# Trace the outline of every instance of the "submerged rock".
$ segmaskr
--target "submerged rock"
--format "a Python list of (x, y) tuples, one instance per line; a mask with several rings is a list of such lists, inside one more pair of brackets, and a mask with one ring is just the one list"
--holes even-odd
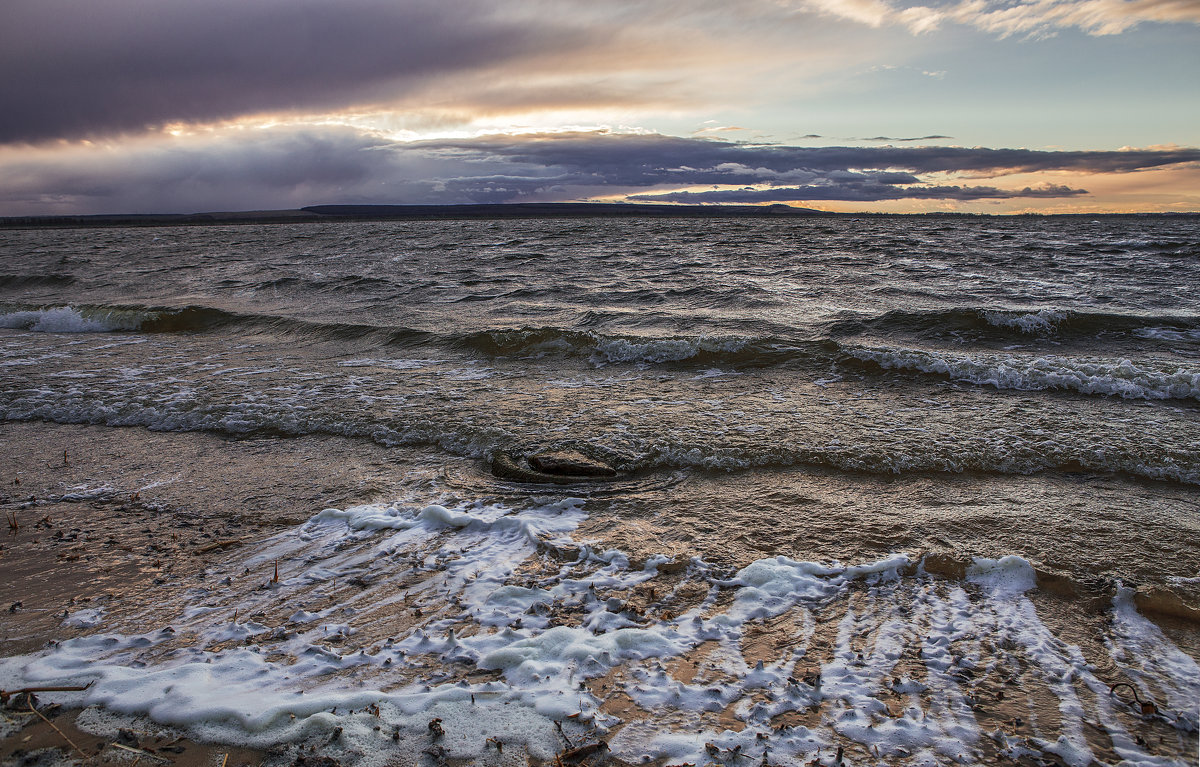
[(563, 475), (608, 477), (616, 476), (616, 470), (604, 463), (574, 450), (557, 450), (538, 453), (529, 457), (529, 461), (533, 467), (548, 474)]
[(494, 476), (521, 482), (568, 484), (618, 476), (616, 470), (604, 463), (574, 451), (546, 451), (527, 458), (520, 458), (500, 451), (494, 455), (491, 467)]

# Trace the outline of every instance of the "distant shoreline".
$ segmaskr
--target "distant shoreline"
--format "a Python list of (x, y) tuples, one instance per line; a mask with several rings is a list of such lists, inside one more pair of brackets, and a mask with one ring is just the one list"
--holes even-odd
[(510, 204), (426, 205), (316, 205), (297, 209), (177, 214), (113, 214), (0, 217), (0, 229), (42, 228), (68, 228), (298, 223), (338, 221), (395, 221), (536, 219), (559, 218), (660, 218), (664, 219), (737, 218), (891, 217), (900, 218), (1107, 218), (1200, 217), (1200, 212), (1162, 213), (991, 214), (946, 212), (916, 213), (838, 213), (781, 205), (760, 206), (740, 205), (659, 205), (612, 203), (514, 203)]

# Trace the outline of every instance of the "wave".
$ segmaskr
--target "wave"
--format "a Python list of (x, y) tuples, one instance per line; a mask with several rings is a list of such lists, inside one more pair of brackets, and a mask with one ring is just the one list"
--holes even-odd
[(827, 343), (804, 342), (773, 336), (732, 336), (698, 335), (646, 336), (604, 333), (588, 330), (579, 331), (550, 327), (478, 331), (456, 340), (454, 345), (491, 357), (539, 358), (549, 356), (571, 356), (584, 357), (598, 364), (660, 364), (681, 363), (702, 366), (756, 367), (781, 364), (799, 359), (807, 359), (837, 347)]
[(1025, 354), (967, 354), (939, 351), (860, 348), (847, 351), (849, 358), (886, 370), (905, 370), (943, 376), (952, 380), (1010, 390), (1032, 391), (1047, 390), (1069, 390), (1084, 394), (1151, 400), (1182, 399), (1200, 400), (1200, 368), (1169, 366), (1151, 367), (1149, 363), (1135, 363), (1128, 360), (1098, 360)]
[(180, 330), (201, 330), (232, 322), (235, 316), (220, 310), (195, 307), (176, 309), (159, 309), (144, 307), (73, 305), (50, 307), (26, 308), (4, 307), (9, 310), (0, 314), (0, 327), (38, 332), (71, 333), (120, 332), (124, 331), (169, 332)]
[(83, 333), (110, 332), (118, 330), (137, 330), (141, 323), (140, 318), (125, 317), (115, 313), (111, 313), (98, 316), (85, 314), (78, 309), (68, 306), (47, 309), (16, 311), (0, 314), (0, 327), (5, 328), (26, 330), (34, 332), (69, 333)]
[(393, 281), (382, 278), (358, 275), (324, 279), (310, 279), (295, 277), (282, 277), (260, 282), (253, 286), (255, 290), (263, 291), (284, 289), (300, 292), (358, 292), (374, 288), (395, 288)]
[(761, 366), (781, 363), (836, 348), (830, 344), (798, 342), (778, 337), (692, 335), (644, 336), (552, 327), (499, 328), (459, 333), (437, 333), (399, 326), (319, 322), (279, 316), (242, 313), (201, 306), (175, 307), (75, 305), (44, 308), (17, 308), (0, 314), (0, 327), (38, 332), (69, 333), (94, 332), (191, 333), (218, 330), (246, 333), (263, 333), (321, 341), (361, 341), (371, 345), (401, 347), (439, 346), (489, 358), (583, 357), (597, 364), (639, 363), (650, 364), (686, 363), (700, 365)]
[(384, 417), (355, 412), (335, 402), (318, 409), (299, 392), (291, 396), (279, 393), (270, 404), (200, 401), (179, 397), (171, 390), (148, 400), (144, 394), (90, 399), (38, 389), (0, 400), (0, 420), (144, 427), (156, 431), (201, 431), (235, 437), (335, 436), (367, 440), (386, 447), (432, 447), (453, 455), (490, 462), (498, 452), (525, 454), (539, 449), (569, 447), (594, 455), (620, 471), (634, 475), (681, 469), (708, 472), (814, 467), (844, 473), (871, 475), (960, 474), (1030, 475), (1045, 472), (1119, 474), (1151, 480), (1200, 485), (1200, 462), (1194, 452), (1165, 442), (1131, 444), (1046, 441), (1042, 435), (1000, 431), (977, 433), (956, 430), (942, 434), (911, 434), (911, 438), (882, 440), (858, 439), (848, 432), (841, 439), (800, 434), (764, 440), (744, 440), (740, 434), (700, 433), (684, 424), (677, 430), (622, 434), (620, 445), (605, 437), (580, 434), (564, 442), (562, 432), (535, 432), (509, 424), (476, 420), (471, 411), (466, 414), (407, 411)]
[[(525, 327), (439, 333), (400, 326), (320, 322), (270, 315), (233, 312), (210, 307), (79, 306), (13, 310), (0, 314), (0, 327), (46, 333), (98, 333), (102, 332), (195, 333), (219, 330), (246, 335), (259, 334), (338, 344), (411, 349), (433, 347), (491, 359), (533, 360), (575, 358), (600, 367), (611, 365), (652, 365), (734, 370), (794, 366), (843, 366), (870, 374), (900, 371), (940, 376), (955, 381), (1016, 391), (1069, 391), (1081, 394), (1150, 400), (1200, 400), (1200, 367), (1144, 358), (1134, 360), (1110, 356), (925, 348), (902, 345), (869, 346), (826, 338), (802, 338), (783, 335), (730, 335), (698, 334), (640, 335), (551, 327)], [(947, 312), (891, 312), (875, 319), (853, 321), (858, 326), (946, 327), (955, 322), (983, 323), (1006, 332), (1030, 333), (1039, 328), (1071, 325), (1093, 329), (1123, 324), (1140, 340), (1174, 344), (1200, 340), (1200, 320), (1179, 317), (1169, 326), (1163, 317), (1124, 317), (1117, 315), (1081, 315), (1047, 310), (1025, 314), (998, 314), (972, 309)]]
[(68, 333), (91, 332), (192, 333), (221, 330), (249, 333), (264, 333), (315, 340), (340, 341), (358, 339), (384, 345), (416, 345), (434, 338), (434, 334), (404, 327), (348, 323), (324, 323), (272, 315), (244, 313), (203, 306), (172, 307), (81, 305), (69, 305), (53, 307), (31, 308), (0, 307), (0, 327), (38, 332)]
[(1151, 329), (1185, 334), (1200, 330), (1200, 317), (1185, 315), (1139, 315), (1078, 311), (1044, 307), (1028, 310), (978, 308), (920, 311), (894, 310), (878, 316), (845, 318), (828, 323), (826, 331), (835, 338), (871, 333), (900, 334), (937, 338), (965, 334), (978, 340), (993, 338), (1000, 341), (1037, 336), (1053, 337), (1057, 340), (1094, 339), (1103, 334), (1128, 334), (1159, 340), (1156, 336), (1142, 334)]

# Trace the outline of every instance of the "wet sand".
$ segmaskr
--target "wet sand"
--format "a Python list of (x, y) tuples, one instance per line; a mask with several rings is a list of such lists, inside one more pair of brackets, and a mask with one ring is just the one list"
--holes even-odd
[(298, 525), (323, 508), (364, 503), (388, 494), (404, 471), (403, 453), (367, 443), (316, 437), (282, 440), (231, 440), (200, 433), (174, 433), (62, 424), (0, 422), (0, 443), (5, 445), (0, 507), (20, 528), (14, 531), (8, 523), (0, 551), (6, 576), (0, 583), (0, 603), (6, 610), (0, 635), (6, 655), (28, 652), (51, 640), (64, 638), (63, 614), (114, 602), (171, 601), (172, 595), (194, 584), (203, 567), (233, 548), (252, 544), (283, 528)]
[[(239, 604), (259, 604), (255, 618), (268, 626), (283, 626), (292, 604), (311, 598), (294, 589), (284, 598), (260, 590), (273, 577), (270, 560), (242, 569), (245, 554), (328, 507), (342, 508), (412, 493), (427, 476), (429, 488), (481, 470), (462, 459), (450, 470), (408, 451), (330, 437), (231, 440), (200, 433), (172, 433), (88, 426), (0, 422), (5, 458), (0, 505), (13, 521), (0, 550), (3, 655), (11, 656), (103, 629), (133, 633), (159, 629), (178, 612), (190, 589), (227, 577)], [(59, 731), (17, 703), (6, 710), (0, 758), (5, 765), (44, 764), (38, 749), (56, 749), (60, 758), (74, 759), (67, 738), (88, 754), (87, 763), (215, 765), (267, 762), (289, 764), (326, 753), (346, 757), (337, 743), (304, 742), (316, 751), (282, 750), (272, 753), (200, 743), (142, 720), (130, 720), (143, 755), (116, 748), (120, 728), (98, 711), (45, 711)], [(970, 679), (972, 710), (984, 733), (1003, 733), (983, 741), (986, 761), (1004, 762), (1007, 739), (1033, 735), (1032, 722), (1053, 732), (1058, 700), (1014, 647), (991, 647), (996, 662)], [(742, 640), (740, 663), (777, 662), (807, 629), (811, 635), (793, 673), (798, 685), (837, 652), (839, 626), (857, 609), (863, 614), (852, 643), (861, 656), (888, 627), (887, 612), (869, 618), (879, 593), (858, 585), (814, 614), (815, 624), (805, 629), (794, 612), (750, 624)], [(1092, 673), (1109, 685), (1124, 681), (1119, 668), (1103, 660), (1109, 592), (1055, 577), (1048, 569), (1030, 597), (1053, 634), (1096, 661)], [(686, 519), (622, 519), (619, 503), (608, 515), (594, 514), (580, 529), (580, 537), (628, 550), (633, 558), (661, 552), (683, 556), (714, 549), (717, 521), (701, 511)], [(701, 607), (714, 614), (734, 597), (702, 575), (664, 567), (648, 585), (606, 593), (637, 619), (654, 621)], [(662, 711), (644, 707), (625, 693), (647, 672), (645, 665), (623, 666), (587, 683), (607, 714), (623, 720), (606, 738), (665, 723)], [(367, 648), (443, 614), (449, 605), (424, 602), (425, 614), (405, 600), (402, 609), (369, 606), (351, 620), (356, 636), (328, 640), (340, 649)], [(1196, 733), (1182, 734), (1164, 717), (1144, 718), (1118, 701), (1115, 714), (1149, 752), (1180, 759), (1196, 748)], [(770, 553), (804, 554), (814, 543), (773, 543), (771, 529), (749, 530), (722, 551), (728, 570)], [(712, 642), (670, 662), (671, 677), (693, 685), (722, 683), (720, 656), (729, 649)], [(1152, 615), (1171, 641), (1193, 657), (1200, 657), (1196, 626), (1181, 608)], [(714, 711), (671, 714), (674, 729), (741, 728), (746, 724), (731, 705)], [(520, 576), (531, 584), (550, 577), (570, 554), (542, 546), (543, 559), (525, 564)], [(779, 730), (814, 724), (830, 714), (829, 704), (775, 717)], [(486, 679), (490, 674), (459, 666), (441, 668), (433, 652), (424, 667), (442, 681)], [(1085, 736), (1099, 759), (1119, 761), (1109, 738), (1098, 725)], [(342, 584), (318, 598), (354, 604), (372, 584)], [(381, 584), (415, 591), (431, 574), (387, 574)], [(930, 572), (961, 579), (961, 559), (927, 560)], [(895, 665), (895, 677), (918, 678), (923, 669), (919, 656), (905, 656)], [(573, 626), (585, 617), (553, 604), (547, 612), (553, 625)], [(978, 499), (977, 489), (943, 479), (938, 493)], [(865, 763), (879, 758), (852, 742), (845, 758)], [(919, 481), (903, 484), (901, 496), (929, 500)], [(889, 718), (903, 716), (906, 696), (884, 701)], [(155, 654), (186, 645), (191, 636), (184, 631)], [(718, 751), (713, 761), (734, 764), (745, 756)], [(503, 762), (538, 762), (511, 748)], [(259, 641), (249, 638), (226, 647), (248, 646)], [(1036, 765), (1032, 754), (1015, 761)], [(1158, 603), (1144, 597), (1143, 610)], [(1064, 497), (1072, 480), (1062, 479)]]

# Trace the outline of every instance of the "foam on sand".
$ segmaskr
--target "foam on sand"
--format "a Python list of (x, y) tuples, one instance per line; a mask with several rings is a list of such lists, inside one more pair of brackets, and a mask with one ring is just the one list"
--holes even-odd
[[(748, 757), (773, 763), (806, 762), (843, 746), (849, 761), (972, 764), (998, 755), (1049, 754), (1081, 767), (1097, 757), (1094, 730), (1129, 764), (1175, 764), (1138, 743), (1137, 722), (1078, 647), (1062, 640), (1041, 620), (1028, 592), (1037, 585), (1033, 568), (1017, 556), (975, 561), (963, 583), (933, 578), (905, 553), (851, 566), (771, 557), (725, 573), (698, 559), (678, 563), (659, 556), (633, 566), (621, 551), (601, 551), (571, 536), (585, 517), (582, 500), (567, 498), (515, 509), (487, 502), (333, 508), (245, 553), (234, 553), (176, 613), (164, 615), (161, 605), (126, 620), (143, 631), (94, 633), (68, 639), (33, 655), (0, 660), (0, 687), (91, 684), (85, 692), (46, 694), (67, 704), (93, 705), (187, 729), (200, 738), (258, 746), (318, 745), (348, 762), (374, 766), (431, 748), (430, 719), (439, 718), (446, 734), (435, 744), (451, 758), (480, 761), (497, 743), (545, 761), (567, 748), (561, 730), (576, 743), (602, 737), (623, 760), (665, 759), (698, 763)], [(1155, 725), (1179, 755), (1194, 743), (1200, 668), (1137, 612), (1124, 591), (1113, 605), (1104, 639), (1110, 664), (1171, 715)], [(1003, 729), (980, 701), (1014, 673), (1022, 680), (1008, 695), (1037, 695), (1054, 702), (1055, 718)], [(280, 577), (257, 577), (279, 561)]]

